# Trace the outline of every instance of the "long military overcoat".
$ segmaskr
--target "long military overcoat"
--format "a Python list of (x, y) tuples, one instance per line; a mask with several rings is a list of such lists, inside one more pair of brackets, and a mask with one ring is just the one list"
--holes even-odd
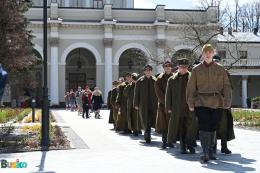
[(141, 126), (140, 123), (140, 119), (138, 114), (138, 110), (135, 109), (133, 105), (134, 98), (134, 94), (135, 84), (133, 81), (132, 83), (127, 85), (124, 90), (124, 94), (127, 98), (127, 116), (128, 126), (129, 130), (135, 131), (139, 131)]
[(107, 107), (110, 111), (109, 118), (109, 124), (114, 124), (115, 122), (113, 116), (113, 108), (111, 102), (110, 102), (112, 94), (112, 90), (111, 89), (108, 93), (107, 102)]
[(173, 75), (172, 73), (168, 75), (164, 73), (163, 73), (158, 76), (156, 81), (155, 83), (155, 87), (156, 95), (158, 99), (158, 106), (156, 120), (156, 131), (159, 132), (167, 132), (168, 130), (168, 126), (170, 117), (169, 114), (166, 113), (165, 108), (165, 98), (167, 83), (169, 78)]
[(139, 116), (141, 120), (141, 123), (142, 129), (147, 130), (152, 127), (155, 127), (155, 124), (157, 109), (158, 100), (156, 96), (155, 91), (154, 84), (156, 80), (156, 78), (152, 76), (153, 77), (148, 78), (144, 76), (143, 76), (137, 80), (134, 93), (134, 106), (139, 108)]
[[(188, 127), (187, 132), (186, 138), (190, 140), (194, 140), (197, 139), (197, 128), (198, 130), (197, 118), (194, 113), (189, 111), (185, 96), (186, 94), (186, 89), (182, 87), (181, 79), (180, 78), (177, 71), (176, 75), (175, 73), (171, 78), (169, 78), (166, 90), (166, 105), (165, 109), (168, 110), (172, 110), (172, 112), (170, 115), (170, 119), (168, 131), (167, 142), (170, 143), (176, 143), (180, 138), (180, 132), (182, 127), (180, 126), (179, 121), (180, 123), (180, 118), (185, 116), (187, 121), (186, 122), (186, 127)], [(184, 102), (184, 105), (180, 104)], [(184, 94), (180, 92), (185, 92)], [(189, 75), (190, 77), (190, 72)]]
[(128, 129), (127, 118), (127, 97), (125, 97), (123, 93), (124, 89), (125, 88), (127, 84), (124, 81), (123, 83), (119, 85), (118, 90), (118, 92), (116, 102), (117, 107), (118, 105), (119, 111), (117, 119), (117, 124), (118, 130), (123, 131), (127, 130)]
[(116, 87), (114, 88), (113, 88), (111, 93), (110, 102), (112, 106), (113, 112), (113, 118), (115, 123), (116, 129), (117, 130), (118, 130), (117, 125), (118, 110), (118, 106), (116, 105), (116, 101), (118, 90), (118, 88)]

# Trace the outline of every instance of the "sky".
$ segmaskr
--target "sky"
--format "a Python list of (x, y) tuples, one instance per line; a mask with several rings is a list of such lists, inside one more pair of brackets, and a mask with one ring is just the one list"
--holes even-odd
[[(159, 4), (166, 5), (166, 9), (192, 9), (198, 7), (198, 4), (199, 0), (134, 0), (135, 2), (135, 8), (152, 8), (154, 9), (158, 3)], [(234, 6), (234, 0), (224, 0), (225, 2), (223, 3), (227, 3), (227, 2), (231, 5), (229, 6)], [(242, 4), (246, 3), (247, 2), (251, 2), (256, 0), (239, 0), (239, 3)]]

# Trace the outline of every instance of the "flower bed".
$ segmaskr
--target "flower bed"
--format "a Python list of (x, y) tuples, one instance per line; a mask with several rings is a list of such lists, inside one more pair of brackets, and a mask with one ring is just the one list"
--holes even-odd
[[(41, 143), (41, 125), (38, 123), (31, 125), (26, 125), (19, 127), (21, 128), (15, 129), (12, 126), (6, 127), (6, 132), (5, 134), (1, 136), (0, 143), (0, 153), (18, 152), (33, 151), (37, 151), (41, 150), (40, 141)], [(50, 150), (66, 149), (70, 149), (70, 143), (67, 139), (67, 138), (62, 131), (60, 127), (56, 126), (50, 125)], [(10, 130), (7, 129), (10, 128)]]
[(1, 109), (0, 112), (0, 123), (6, 123), (12, 120), (19, 121), (20, 121), (31, 112), (31, 109), (24, 109), (16, 108), (18, 109), (4, 108), (6, 109)]
[(251, 127), (255, 128), (260, 129), (260, 111), (249, 110), (235, 109), (237, 110), (233, 110), (232, 112), (234, 120), (238, 126)]

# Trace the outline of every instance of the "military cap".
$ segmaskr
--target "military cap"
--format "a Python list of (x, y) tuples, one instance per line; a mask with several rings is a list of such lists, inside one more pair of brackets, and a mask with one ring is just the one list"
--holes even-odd
[(171, 61), (168, 60), (163, 63), (163, 67), (167, 66), (168, 65), (172, 66), (173, 65)]
[(221, 57), (219, 55), (215, 55), (214, 54), (213, 59), (218, 62), (221, 61)]
[(125, 73), (126, 78), (128, 76), (132, 76), (132, 73), (128, 72)]
[(183, 59), (178, 59), (177, 61), (178, 65), (187, 66), (189, 66), (189, 60), (186, 58), (181, 58)]
[(212, 45), (210, 44), (205, 44), (202, 49), (202, 52), (209, 52), (207, 51), (211, 52), (214, 52), (214, 49)]
[(134, 81), (138, 80), (139, 76), (140, 75), (136, 73), (132, 73), (132, 76), (133, 80), (136, 80)]
[(120, 83), (118, 81), (114, 81), (113, 80), (112, 85), (118, 85)]
[(148, 69), (152, 71), (153, 69), (153, 67), (152, 66), (148, 64), (149, 65), (145, 65), (143, 69), (144, 71)]

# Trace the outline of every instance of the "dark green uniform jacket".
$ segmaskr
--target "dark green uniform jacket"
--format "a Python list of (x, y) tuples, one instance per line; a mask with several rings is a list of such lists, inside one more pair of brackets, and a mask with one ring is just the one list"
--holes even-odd
[(113, 112), (113, 117), (116, 127), (116, 131), (117, 129), (117, 122), (118, 112), (118, 108), (116, 104), (116, 101), (118, 90), (117, 86), (116, 88), (112, 89), (110, 100), (111, 106), (112, 104)]
[(117, 124), (118, 130), (123, 131), (128, 129), (127, 120), (127, 97), (125, 97), (123, 93), (125, 86), (126, 88), (127, 83), (123, 82), (123, 83), (119, 85), (118, 90), (117, 98), (116, 100), (116, 104), (119, 108), (119, 111), (117, 120)]
[[(230, 109), (224, 109), (223, 111), (223, 115), (221, 117), (218, 128), (217, 129), (217, 138), (220, 139), (224, 139), (228, 141), (235, 139), (235, 137), (233, 125), (233, 118), (232, 113)], [(231, 83), (231, 87), (233, 90), (233, 86), (231, 77), (228, 71), (226, 71), (230, 82)]]
[(156, 96), (155, 91), (154, 85), (156, 80), (156, 78), (152, 76), (153, 77), (148, 78), (144, 76), (141, 76), (136, 83), (134, 94), (134, 106), (139, 108), (139, 114), (141, 121), (142, 128), (145, 130), (149, 129), (151, 127), (155, 127), (155, 121), (156, 117), (158, 100)]
[(170, 119), (168, 131), (167, 142), (172, 143), (174, 143), (179, 140), (180, 136), (179, 136), (181, 131), (183, 130), (179, 123), (182, 120), (180, 119), (184, 117), (186, 118), (186, 122), (185, 126), (187, 130), (186, 137), (189, 140), (193, 140), (197, 138), (197, 119), (193, 112), (190, 112), (186, 100), (186, 88), (188, 80), (190, 76), (190, 72), (185, 75), (181, 75), (177, 72), (175, 75), (170, 78), (169, 78), (166, 90), (166, 105), (165, 109), (168, 110), (172, 110), (172, 112), (170, 116)]
[(112, 90), (111, 89), (108, 93), (107, 102), (107, 107), (110, 111), (109, 118), (109, 124), (114, 124), (115, 122), (114, 123), (113, 112), (113, 108), (111, 102), (110, 102), (112, 94)]
[(168, 130), (168, 126), (170, 117), (169, 114), (166, 113), (165, 108), (165, 98), (167, 83), (169, 78), (173, 75), (172, 73), (168, 75), (164, 73), (162, 73), (157, 77), (157, 81), (155, 83), (155, 87), (156, 95), (158, 99), (158, 107), (156, 121), (156, 131), (159, 132), (167, 132)]
[(129, 130), (135, 131), (139, 131), (140, 129), (140, 120), (138, 115), (138, 111), (135, 109), (134, 108), (133, 104), (134, 98), (134, 94), (135, 84), (133, 81), (132, 83), (127, 85), (124, 90), (124, 94), (127, 98), (127, 116), (128, 126)]

